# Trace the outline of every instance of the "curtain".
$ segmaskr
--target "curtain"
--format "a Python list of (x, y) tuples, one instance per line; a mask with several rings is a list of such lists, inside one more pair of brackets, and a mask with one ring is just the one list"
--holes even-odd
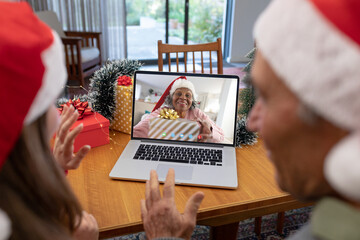
[(123, 59), (127, 57), (126, 34), (126, 17), (125, 0), (25, 0), (30, 4), (35, 12), (48, 10), (56, 12), (61, 23), (65, 31), (96, 31), (101, 32), (101, 44), (103, 60)]

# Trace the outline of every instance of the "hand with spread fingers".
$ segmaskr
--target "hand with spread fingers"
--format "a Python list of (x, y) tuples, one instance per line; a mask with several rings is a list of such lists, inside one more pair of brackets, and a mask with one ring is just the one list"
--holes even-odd
[(164, 237), (176, 237), (186, 239), (190, 239), (196, 223), (196, 217), (198, 209), (205, 195), (201, 192), (194, 193), (187, 202), (185, 207), (184, 214), (179, 213), (176, 207), (174, 199), (175, 187), (174, 189), (175, 181), (175, 174), (174, 169), (169, 169), (163, 189), (163, 197), (161, 197), (159, 186), (158, 177), (156, 171), (152, 170), (150, 174), (150, 180), (146, 182), (146, 190), (145, 195), (146, 199), (141, 200), (141, 215), (147, 238), (150, 239)]
[(71, 106), (69, 107), (65, 105), (62, 113), (60, 125), (56, 133), (56, 135), (53, 152), (56, 160), (64, 170), (77, 169), (81, 161), (90, 150), (90, 146), (86, 145), (81, 147), (78, 152), (74, 155), (74, 143), (75, 139), (80, 132), (83, 128), (83, 125), (81, 124), (76, 127), (71, 131), (70, 130), (71, 126), (75, 123), (79, 115), (79, 113)]
[(80, 221), (81, 221), (80, 224), (73, 234), (74, 239), (79, 240), (97, 240), (99, 237), (99, 231), (97, 222), (93, 215), (88, 213), (85, 211), (83, 211), (82, 214)]

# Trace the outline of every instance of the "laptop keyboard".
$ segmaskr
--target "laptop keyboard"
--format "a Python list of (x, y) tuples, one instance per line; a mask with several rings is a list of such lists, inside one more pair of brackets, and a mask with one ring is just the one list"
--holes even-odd
[(141, 144), (137, 150), (133, 158), (137, 160), (159, 161), (170, 162), (183, 163), (205, 165), (222, 166), (222, 150), (195, 148), (183, 147), (167, 146), (157, 145)]

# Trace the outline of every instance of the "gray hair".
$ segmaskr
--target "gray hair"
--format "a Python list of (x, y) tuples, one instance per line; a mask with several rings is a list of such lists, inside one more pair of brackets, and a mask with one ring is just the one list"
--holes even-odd
[[(174, 109), (174, 107), (172, 103), (174, 92), (173, 94), (169, 94), (165, 99), (164, 103), (169, 107)], [(190, 109), (193, 109), (197, 107), (197, 104), (195, 100), (193, 94), (192, 96), (192, 103)]]
[(315, 125), (315, 124), (319, 118), (319, 115), (310, 108), (303, 103), (300, 102), (300, 103), (297, 109), (297, 114), (300, 119), (305, 123), (309, 125)]

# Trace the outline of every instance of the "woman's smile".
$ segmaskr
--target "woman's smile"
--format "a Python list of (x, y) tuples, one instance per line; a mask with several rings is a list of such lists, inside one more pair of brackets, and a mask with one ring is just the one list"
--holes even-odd
[(184, 107), (188, 105), (188, 102), (185, 100), (180, 99), (176, 101), (176, 104), (181, 106), (185, 106)]

